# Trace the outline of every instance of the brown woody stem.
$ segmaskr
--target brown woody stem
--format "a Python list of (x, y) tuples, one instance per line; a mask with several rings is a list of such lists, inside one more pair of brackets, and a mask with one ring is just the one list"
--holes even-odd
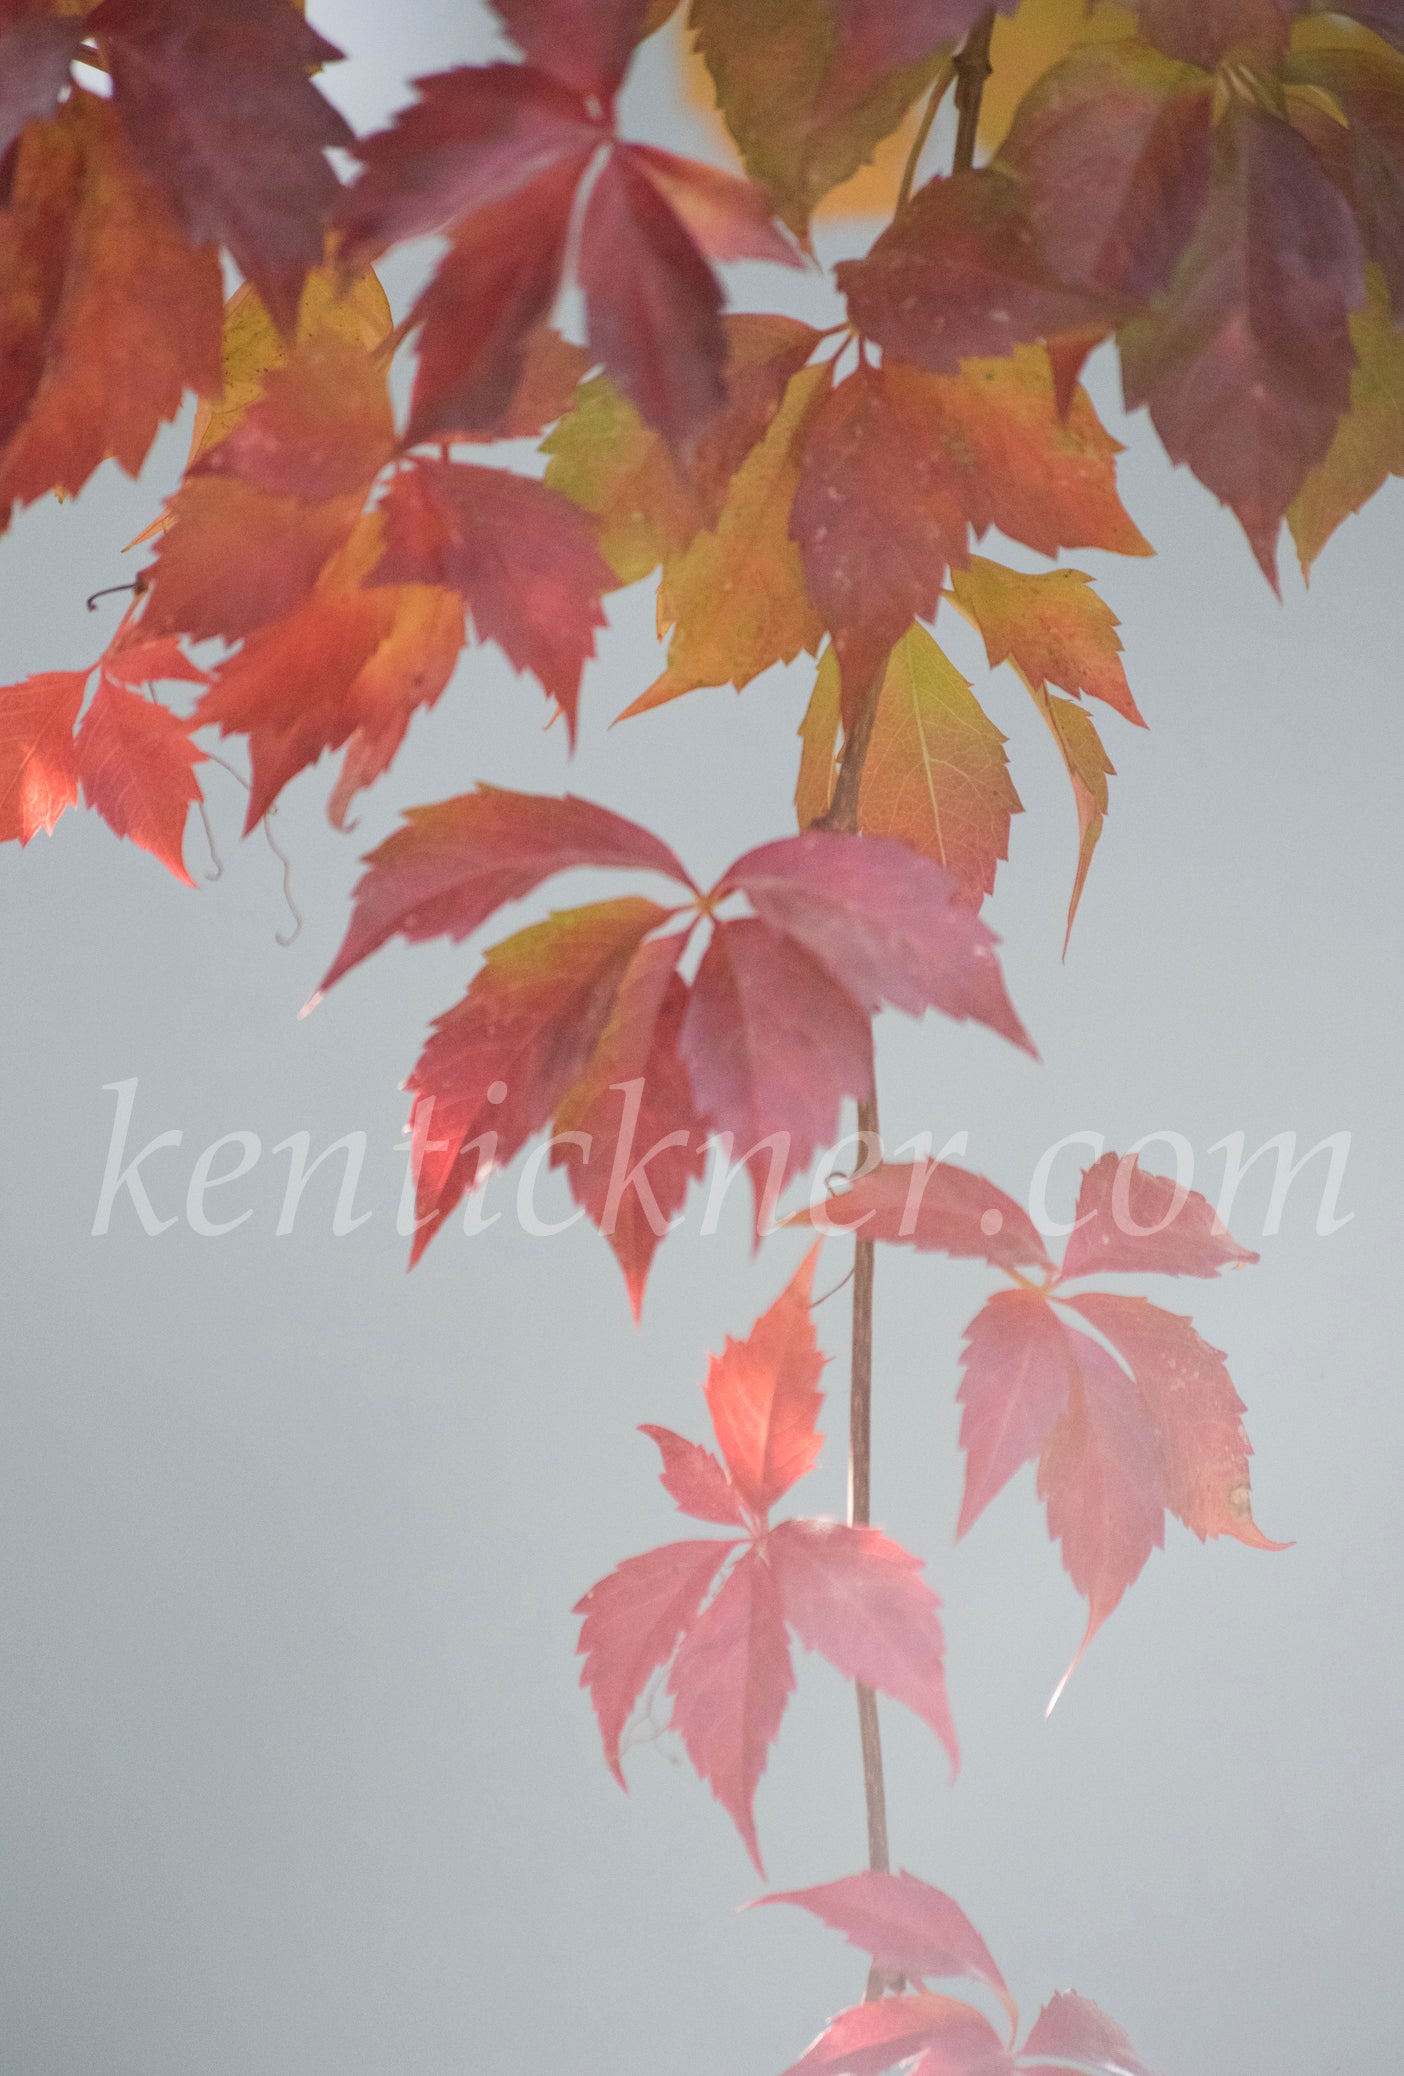
[(990, 51), (994, 25), (994, 14), (992, 9), (974, 28), (954, 60), (956, 79), (955, 97), (958, 114), (958, 124), (952, 171), (968, 171), (973, 167), (981, 106), (985, 82), (991, 71)]

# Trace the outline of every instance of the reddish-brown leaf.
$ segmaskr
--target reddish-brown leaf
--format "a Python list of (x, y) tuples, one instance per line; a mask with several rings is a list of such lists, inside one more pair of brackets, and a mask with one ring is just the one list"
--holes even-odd
[(708, 1449), (665, 1428), (645, 1424), (639, 1429), (657, 1444), (664, 1462), (660, 1480), (681, 1511), (699, 1519), (730, 1526), (745, 1526), (745, 1518), (739, 1498), (723, 1465)]
[(607, 1762), (621, 1786), (625, 1785), (620, 1759), (620, 1740), (634, 1706), (653, 1674), (670, 1660), (681, 1636), (696, 1615), (734, 1542), (706, 1539), (675, 1543), (624, 1561), (580, 1600), (573, 1611), (584, 1618), (577, 1649), (585, 1659), (580, 1682), (589, 1690), (601, 1730)]
[(89, 671), (44, 673), (0, 690), (0, 840), (27, 844), (40, 829), (50, 833), (64, 812), (76, 802), (79, 775), (74, 733)]
[(558, 798), (483, 786), (473, 793), (406, 812), (406, 824), (366, 857), (367, 868), (354, 892), (355, 907), (344, 943), (321, 985), (324, 990), (397, 932), (416, 943), (442, 935), (459, 942), (505, 903), (523, 897), (555, 873), (582, 866), (627, 868), (660, 873), (691, 888), (691, 881), (672, 851), (651, 833), (597, 805), (570, 795)]
[(892, 838), (856, 837), (813, 829), (748, 852), (730, 868), (713, 892), (743, 891), (766, 924), (804, 946), (869, 1015), (886, 1005), (917, 1017), (930, 1007), (956, 1019), (975, 1018), (1027, 1050), (1033, 1050), (1006, 997), (992, 934), (957, 898), (957, 887), (950, 875)]
[(1092, 2002), (1072, 1992), (1058, 1992), (1041, 2011), (1024, 2044), (1021, 2059), (1040, 2054), (1058, 2062), (1072, 2061), (1095, 2072), (1097, 2076), (1152, 2076), (1136, 2056), (1127, 2033)]
[(1069, 568), (1030, 575), (974, 555), (966, 567), (952, 573), (952, 589), (956, 604), (982, 635), (991, 669), (1011, 661), (1032, 690), (1046, 690), (1050, 683), (1078, 698), (1098, 698), (1135, 725), (1145, 726), (1125, 678), (1117, 618), (1092, 587), (1091, 577)]
[(1103, 1272), (1150, 1273), (1211, 1277), (1225, 1267), (1256, 1263), (1258, 1255), (1240, 1245), (1220, 1222), (1214, 1209), (1202, 1195), (1141, 1167), (1137, 1156), (1106, 1153), (1083, 1174), (1076, 1212), (1077, 1223), (1067, 1242), (1059, 1280)]
[(132, 476), (141, 468), (159, 425), (178, 411), (186, 386), (217, 394), (222, 301), (216, 256), (192, 251), (163, 195), (141, 169), (110, 104), (76, 87), (52, 124), (32, 125), (17, 144), (8, 207), (0, 212), (0, 514), (58, 488), (75, 493), (109, 454)]
[(86, 803), (97, 811), (119, 837), (126, 837), (156, 857), (184, 884), (193, 884), (183, 862), (183, 839), (189, 808), (202, 795), (192, 767), (203, 757), (190, 740), (188, 727), (164, 707), (108, 679), (103, 679), (83, 720), (76, 740), (78, 772)]
[[(872, 1040), (868, 1014), (804, 946), (757, 919), (718, 921), (693, 985), (678, 1044), (698, 1110), (743, 1158), (749, 1155), (758, 1231), (773, 1216), (776, 1200), (790, 1179), (808, 1166), (816, 1151), (835, 1137), (844, 1097), (866, 1100), (872, 1093)], [(761, 1182), (760, 1163), (769, 1154), (766, 1183)]]
[(932, 1993), (884, 1997), (840, 2013), (784, 2076), (876, 2076), (921, 2054), (922, 2060), (913, 2064), (911, 2076), (1012, 2076), (1013, 2065), (988, 2019), (968, 2004)]
[(1137, 1386), (1095, 1341), (1064, 1330), (1075, 1368), (1068, 1405), (1054, 1426), (1039, 1461), (1038, 1494), (1046, 1504), (1050, 1535), (1061, 1543), (1064, 1567), (1090, 1607), (1087, 1629), (1066, 1681), (1096, 1630), (1104, 1623), (1141, 1571), (1153, 1548), (1162, 1546), (1168, 1479), (1156, 1432)]
[(945, 1689), (944, 1644), (937, 1597), (919, 1576), (923, 1563), (874, 1528), (797, 1518), (780, 1524), (767, 1539), (765, 1549), (779, 1589), (785, 1617), (806, 1648), (820, 1653), (842, 1674), (896, 1700), (919, 1716), (941, 1739), (955, 1771), (960, 1756)]
[(754, 1796), (794, 1682), (779, 1592), (771, 1568), (754, 1548), (743, 1555), (712, 1602), (688, 1628), (666, 1684), (674, 1702), (672, 1720), (694, 1766), (735, 1823), (754, 1865), (763, 1873), (753, 1814)]
[(323, 259), (325, 228), (340, 190), (324, 153), (354, 141), (350, 128), (308, 75), (342, 53), (309, 26), (289, 0), (104, 0), (85, 25), (97, 39), (112, 75), (115, 104), (134, 149), (196, 244), (223, 242), (285, 331), (293, 330), (305, 276)]
[(909, 1244), (919, 1251), (938, 1251), (957, 1257), (979, 1258), (1005, 1269), (1052, 1266), (1038, 1231), (1022, 1207), (985, 1178), (951, 1164), (921, 1160), (911, 1164), (881, 1163), (817, 1209), (807, 1208), (786, 1222), (854, 1233), (876, 1242)]
[(557, 160), (522, 187), (459, 221), (448, 253), (410, 314), (419, 329), (418, 361), (408, 437), (415, 442), (441, 432), (483, 436), (508, 431), (530, 341), (549, 315), (559, 292), (576, 189), (589, 161), (589, 150)]
[(1021, 102), (999, 161), (1019, 176), (1027, 223), (1041, 260), (1060, 281), (1132, 304), (1142, 304), (1166, 288), (1205, 203), (1211, 163), (1212, 83), (1200, 69), (1171, 61), (1137, 41), (1085, 44), (1042, 76)]
[(527, 59), (579, 93), (610, 103), (626, 69), (634, 46), (643, 31), (645, 0), (493, 0), (494, 9)]
[(758, 1899), (758, 1904), (792, 1904), (807, 1910), (872, 1958), (879, 1970), (905, 1975), (915, 1981), (961, 1977), (979, 1981), (993, 1989), (1010, 2016), (1011, 2029), (1017, 2025), (1017, 2011), (1001, 1973), (980, 1934), (951, 1897), (904, 1871), (896, 1874), (873, 1870), (801, 1890), (772, 1894)]
[(935, 178), (916, 192), (863, 259), (840, 262), (835, 277), (856, 327), (888, 354), (937, 373), (954, 375), (966, 359), (1007, 354), (1017, 345), (1089, 327), (1107, 330), (1126, 314), (1126, 303), (1105, 288), (1062, 281), (1044, 258), (1026, 206), (1023, 183), (997, 166)]
[(286, 363), (267, 372), (263, 395), (192, 466), (191, 475), (235, 477), (270, 497), (296, 499), (314, 506), (355, 493), (363, 497), (395, 449), (395, 427), (384, 368), (362, 342), (327, 328), (301, 341)]
[(699, 249), (712, 259), (726, 263), (756, 258), (794, 267), (803, 263), (798, 252), (776, 229), (769, 200), (760, 188), (708, 164), (645, 145), (627, 146), (630, 162), (648, 176), (679, 217)]
[(57, 18), (24, 0), (3, 10), (7, 18), (0, 24), (0, 159), (30, 121), (51, 119), (69, 79), (70, 65), (85, 32), (80, 15)]
[(723, 405), (726, 343), (720, 317), (722, 294), (714, 275), (674, 207), (626, 148), (612, 150), (592, 186), (581, 223), (578, 268), (585, 299), (588, 342), (624, 395), (679, 451), (688, 449)]
[(1039, 1293), (1016, 1290), (996, 1293), (967, 1329), (959, 1401), (963, 1407), (960, 1441), (966, 1455), (966, 1475), (957, 1535), (963, 1536), (1006, 1483), (1026, 1463), (1038, 1458), (1067, 1405), (1076, 1363), (1069, 1333)]
[[(557, 1108), (552, 1163), (566, 1169), (571, 1192), (609, 1242), (623, 1270), (637, 1320), (653, 1255), (684, 1201), (689, 1187), (706, 1171), (706, 1124), (697, 1114), (678, 1046), (688, 992), (675, 969), (688, 935), (685, 931), (641, 944), (623, 978), (611, 1015), (586, 1069)], [(583, 1133), (588, 1143), (583, 1149), (570, 1134)]]
[(1263, 571), (1274, 582), (1280, 522), (1312, 467), (1323, 458), (1349, 399), (1353, 353), (1347, 318), (1364, 300), (1361, 244), (1349, 209), (1305, 141), (1288, 123), (1247, 102), (1235, 99), (1219, 129), (1216, 162), (1208, 210), (1178, 269), (1167, 305), (1130, 326), (1121, 336), (1124, 384), (1129, 405), (1146, 404), (1172, 461), (1183, 462), (1239, 517)]
[(287, 615), (311, 595), (329, 559), (346, 547), (363, 513), (363, 496), (358, 492), (311, 505), (292, 497), (271, 497), (234, 476), (212, 475), (188, 477), (167, 508), (172, 520), (151, 570), (144, 625), (152, 635), (179, 634), (195, 640), (219, 637), (232, 641)]
[(417, 1227), (410, 1260), (416, 1260), (467, 1191), (477, 1188), (492, 1168), (508, 1165), (527, 1139), (547, 1123), (561, 1098), (584, 1069), (609, 1017), (620, 982), (642, 939), (666, 919), (666, 911), (644, 899), (628, 898), (562, 912), (493, 946), (463, 1000), (439, 1019), (409, 1079), (416, 1180)]
[(819, 1353), (811, 1309), (812, 1282), (818, 1247), (809, 1252), (778, 1300), (758, 1319), (744, 1342), (728, 1338), (722, 1355), (711, 1357), (705, 1391), (713, 1427), (735, 1489), (753, 1514), (763, 1518), (779, 1498), (814, 1467), (822, 1444), (816, 1425), (823, 1396), (817, 1385), (826, 1359)]
[(562, 710), (573, 736), (581, 675), (604, 617), (599, 600), (614, 581), (598, 550), (590, 521), (568, 500), (539, 482), (505, 470), (422, 458), (391, 480), (382, 508), (386, 531), (386, 551), (373, 576), (376, 583), (425, 584), (459, 592), (468, 607), (479, 639), (496, 641), (517, 671), (530, 670)]
[(964, 904), (975, 910), (993, 889), (998, 863), (1007, 858), (1011, 817), (1023, 810), (1009, 775), (1003, 737), (974, 698), (969, 684), (925, 629), (917, 625), (898, 641), (889, 657), (860, 784), (858, 823), (862, 834), (896, 838), (954, 875)]
[(1241, 1419), (1245, 1409), (1232, 1384), (1222, 1356), (1196, 1333), (1190, 1319), (1167, 1312), (1141, 1299), (1103, 1293), (1090, 1293), (1067, 1301), (1117, 1350), (1132, 1371), (1154, 1424), (1166, 1469), (1169, 1509), (1202, 1540), (1227, 1534), (1253, 1547), (1276, 1550), (1288, 1547), (1265, 1538), (1252, 1519), (1249, 1462), (1252, 1452)]
[[(1372, 498), (1389, 476), (1404, 476), (1404, 337), (1394, 325), (1388, 291), (1379, 270), (1370, 270), (1368, 307), (1352, 316), (1351, 331), (1359, 362), (1352, 375), (1350, 411), (1339, 423), (1325, 459), (1305, 481), (1287, 516), (1304, 574), (1309, 572), (1324, 546), (1344, 520)], [(1400, 308), (1404, 310), (1404, 276), (1401, 272)]]
[(1292, 18), (1306, 9), (1306, 0), (1139, 0), (1139, 20), (1144, 35), (1168, 55), (1211, 70), (1231, 52), (1243, 57), (1271, 60), (1285, 49)]

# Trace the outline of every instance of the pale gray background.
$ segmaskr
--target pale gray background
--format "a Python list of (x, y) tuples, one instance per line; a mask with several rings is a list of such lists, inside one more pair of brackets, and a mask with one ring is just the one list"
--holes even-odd
[[(357, 855), (416, 803), (476, 781), (574, 789), (659, 825), (702, 875), (785, 828), (806, 672), (690, 699), (611, 736), (604, 723), (656, 670), (647, 598), (626, 595), (588, 682), (574, 766), (536, 688), (484, 652), (412, 740), (349, 840), (322, 823), (326, 768), (293, 786), (280, 820), (308, 927), (285, 953), (277, 867), (260, 840), (237, 845), (238, 791), (209, 772), (227, 874), (193, 895), (84, 813), (0, 864), (8, 1045), (0, 1105), (7, 1356), (0, 1475), (5, 1710), (0, 1867), (0, 2069), (13, 2076), (508, 2076), (765, 2076), (861, 1987), (857, 1958), (797, 1913), (733, 1914), (760, 1886), (707, 1790), (653, 1747), (632, 1754), (628, 1800), (609, 1781), (573, 1661), (575, 1597), (622, 1556), (680, 1532), (636, 1421), (702, 1432), (704, 1354), (771, 1299), (799, 1252), (781, 1238), (751, 1262), (740, 1201), (717, 1240), (682, 1233), (662, 1251), (641, 1333), (598, 1236), (443, 1235), (411, 1279), (393, 1226), (404, 1076), (429, 1016), (455, 999), (474, 963), (468, 949), (387, 950), (304, 1023), (295, 1018), (342, 931)], [(892, 1254), (882, 1260), (876, 1487), (881, 1522), (928, 1557), (948, 1611), (951, 1694), (967, 1758), (954, 1789), (926, 1732), (886, 1711), (896, 1855), (966, 1904), (1029, 2012), (1060, 1984), (1098, 1996), (1168, 2076), (1316, 2076), (1388, 2065), (1401, 2021), (1398, 1320), (1398, 487), (1326, 551), (1309, 599), (1291, 570), (1278, 607), (1233, 525), (1135, 422), (1123, 478), (1129, 505), (1162, 552), (1154, 564), (1072, 557), (1105, 575), (1151, 735), (1105, 724), (1121, 777), (1067, 965), (1058, 956), (1074, 839), (1064, 777), (1018, 684), (976, 677), (1010, 744), (1025, 807), (991, 913), (1041, 1067), (975, 1030), (885, 1024), (880, 1077), (889, 1132), (971, 1130), (971, 1161), (1020, 1191), (1041, 1148), (1066, 1131), (1179, 1129), (1202, 1151), (1229, 1130), (1354, 1133), (1344, 1232), (1318, 1239), (1309, 1181), (1252, 1273), (1156, 1291), (1229, 1351), (1256, 1445), (1258, 1518), (1297, 1547), (1277, 1558), (1171, 1533), (1046, 1724), (1042, 1709), (1083, 1621), (1024, 1475), (955, 1550), (957, 1345), (990, 1280), (983, 1271)], [(118, 1077), (140, 1076), (137, 1133), (186, 1133), (149, 1171), (160, 1208), (176, 1209), (194, 1154), (223, 1131), (370, 1133), (369, 1225), (334, 1241), (324, 1172), (291, 1239), (274, 1238), (285, 1155), (227, 1194), (255, 1217), (217, 1243), (178, 1226), (150, 1241), (125, 1208), (107, 1240), (89, 1238)], [(4, 546), (3, 678), (89, 660), (104, 632), (82, 609), (179, 465), (184, 429), (165, 437), (140, 488), (108, 471), (76, 505), (26, 513)], [(758, 1806), (773, 1881), (789, 1887), (854, 1869), (863, 1853), (852, 1700), (825, 1667), (808, 1659)], [(409, 74), (488, 48), (478, 16), (417, 1), (406, 24), (369, 5), (322, 5), (316, 19), (361, 54), (332, 83), (356, 121), (379, 120)], [(637, 129), (687, 143), (656, 62), (633, 94)], [(799, 1504), (842, 1507), (841, 1447), (833, 1446)], [(1267, 1195), (1261, 1168), (1244, 1190), (1239, 1225), (1254, 1240)], [(836, 1352), (848, 1328), (843, 1297), (819, 1316)], [(792, 308), (820, 308), (820, 290), (781, 281)], [(1093, 383), (1117, 426), (1110, 369)]]

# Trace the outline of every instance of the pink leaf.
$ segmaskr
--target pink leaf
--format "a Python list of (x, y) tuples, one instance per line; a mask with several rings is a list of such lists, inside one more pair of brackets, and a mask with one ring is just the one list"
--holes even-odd
[(1065, 1280), (1101, 1272), (1153, 1273), (1213, 1277), (1224, 1267), (1255, 1263), (1260, 1257), (1234, 1240), (1203, 1196), (1142, 1168), (1136, 1156), (1105, 1154), (1084, 1173), (1078, 1199), (1075, 1230), (1069, 1237), (1059, 1280)]
[(627, 146), (634, 164), (646, 172), (679, 216), (699, 248), (713, 259), (727, 263), (745, 259), (767, 260), (791, 266), (803, 264), (795, 248), (776, 229), (768, 199), (760, 188), (704, 163), (645, 145)]
[(664, 1428), (646, 1423), (638, 1430), (656, 1443), (664, 1460), (660, 1480), (681, 1511), (699, 1519), (725, 1525), (744, 1525), (745, 1518), (738, 1497), (721, 1463), (709, 1450)]
[(857, 1680), (908, 1707), (930, 1726), (945, 1746), (954, 1770), (958, 1764), (958, 1747), (946, 1696), (939, 1600), (919, 1576), (923, 1564), (875, 1529), (799, 1518), (780, 1524), (765, 1544), (781, 1594), (785, 1617), (807, 1648), (821, 1653), (844, 1677)]
[(1152, 2076), (1139, 2060), (1125, 2031), (1089, 2000), (1070, 1992), (1059, 1992), (1044, 2007), (1024, 2043), (1023, 2058), (1036, 2054), (1078, 2063), (1109, 2076)]
[(1067, 1330), (1039, 1294), (1011, 1290), (994, 1295), (967, 1329), (963, 1380), (957, 1397), (964, 1408), (959, 1439), (968, 1461), (957, 1535), (964, 1535), (994, 1497), (1023, 1464), (1038, 1458), (1066, 1407), (1075, 1370), (1075, 1349)]
[(696, 1769), (733, 1820), (757, 1869), (763, 1873), (753, 1817), (754, 1795), (794, 1682), (778, 1591), (769, 1567), (753, 1549), (742, 1557), (711, 1604), (690, 1626), (669, 1677), (668, 1690), (674, 1699), (673, 1722)]
[(493, 0), (494, 9), (527, 59), (580, 94), (594, 96), (607, 103), (613, 99), (642, 28), (645, 0)]
[(757, 1321), (744, 1342), (728, 1338), (722, 1355), (710, 1358), (706, 1395), (715, 1432), (737, 1493), (753, 1513), (763, 1517), (787, 1490), (814, 1467), (822, 1442), (815, 1426), (823, 1399), (817, 1384), (826, 1359), (819, 1353), (809, 1299), (818, 1248), (811, 1250), (777, 1300)]
[(626, 1560), (590, 1590), (572, 1610), (584, 1618), (577, 1650), (585, 1659), (580, 1683), (589, 1689), (600, 1725), (607, 1762), (622, 1786), (619, 1742), (633, 1708), (654, 1672), (668, 1662), (687, 1626), (692, 1621), (734, 1542), (708, 1539), (670, 1544)]
[(983, 1259), (1000, 1268), (1052, 1267), (1040, 1236), (1024, 1209), (987, 1179), (951, 1164), (922, 1160), (912, 1164), (882, 1163), (822, 1206), (798, 1213), (787, 1223), (850, 1232), (876, 1242), (908, 1244), (918, 1250)]
[(1012, 2067), (993, 2028), (983, 2015), (964, 2002), (933, 1994), (884, 1998), (842, 2011), (784, 2076), (876, 2076), (924, 2051), (929, 2058), (919, 2064), (923, 2076), (1001, 2076)]

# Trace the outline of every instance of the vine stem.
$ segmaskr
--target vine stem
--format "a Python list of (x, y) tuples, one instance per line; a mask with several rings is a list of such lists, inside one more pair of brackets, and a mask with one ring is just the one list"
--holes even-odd
[(973, 29), (953, 61), (956, 77), (955, 100), (958, 113), (958, 125), (953, 161), (953, 172), (970, 171), (973, 165), (984, 86), (992, 68), (990, 54), (994, 23), (994, 11), (990, 10)]

